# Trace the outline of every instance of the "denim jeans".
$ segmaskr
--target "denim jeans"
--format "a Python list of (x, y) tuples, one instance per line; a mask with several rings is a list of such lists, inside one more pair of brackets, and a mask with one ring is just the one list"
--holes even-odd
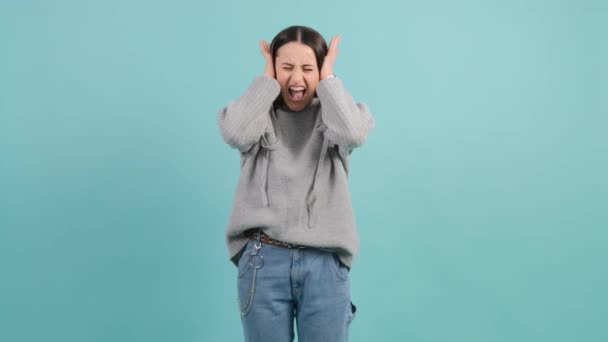
[(348, 326), (354, 317), (355, 307), (350, 300), (349, 270), (334, 253), (314, 248), (296, 248), (292, 249), (249, 241), (243, 251), (238, 263), (238, 299), (243, 329), (246, 342), (292, 342), (294, 338), (294, 319), (296, 324), (299, 342), (348, 342)]

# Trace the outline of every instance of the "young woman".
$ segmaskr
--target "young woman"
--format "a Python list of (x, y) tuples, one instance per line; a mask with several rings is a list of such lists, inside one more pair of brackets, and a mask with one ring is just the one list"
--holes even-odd
[(292, 26), (280, 32), (270, 44), (260, 40), (260, 48), (265, 60), (264, 74), (255, 78), (245, 93), (218, 113), (218, 122), (221, 134), (226, 143), (240, 151), (240, 176), (226, 233), (230, 258), (238, 267), (238, 302), (246, 341), (279, 342), (293, 341), (295, 318), (299, 342), (348, 341), (348, 327), (356, 309), (350, 300), (349, 272), (359, 244), (348, 187), (349, 158), (352, 150), (363, 143), (374, 126), (374, 121), (366, 105), (356, 103), (333, 73), (333, 67), (338, 51), (339, 36), (332, 38), (329, 47), (318, 32), (308, 27)]

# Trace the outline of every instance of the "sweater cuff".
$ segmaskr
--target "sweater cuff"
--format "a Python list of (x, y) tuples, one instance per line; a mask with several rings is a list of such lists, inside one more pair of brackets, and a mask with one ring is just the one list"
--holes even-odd
[(263, 96), (267, 95), (274, 100), (280, 93), (280, 86), (276, 79), (270, 77), (265, 75), (256, 76), (253, 81), (249, 89), (256, 94), (254, 95)]
[(321, 89), (322, 92), (326, 92), (337, 87), (342, 87), (342, 82), (339, 78), (335, 77), (328, 77), (318, 82), (317, 89)]

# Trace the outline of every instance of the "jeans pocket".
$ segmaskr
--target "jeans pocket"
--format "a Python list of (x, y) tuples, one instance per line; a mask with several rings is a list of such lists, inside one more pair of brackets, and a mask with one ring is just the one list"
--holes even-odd
[(349, 325), (355, 318), (356, 316), (357, 307), (351, 301), (350, 304), (350, 308), (351, 308), (349, 317), (348, 322)]
[(248, 241), (242, 249), (241, 255), (240, 255), (237, 267), (238, 267), (238, 278), (241, 278), (250, 268), (249, 261), (251, 245), (251, 241)]
[(345, 280), (348, 279), (349, 273), (349, 268), (345, 265), (343, 263), (337, 255), (336, 253), (331, 254), (332, 258), (332, 262), (330, 263), (332, 268), (333, 269), (335, 274), (340, 278)]

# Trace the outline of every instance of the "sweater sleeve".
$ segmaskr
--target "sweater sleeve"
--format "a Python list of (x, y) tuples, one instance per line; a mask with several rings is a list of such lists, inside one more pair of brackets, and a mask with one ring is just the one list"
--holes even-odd
[(219, 111), (218, 116), (218, 124), (222, 137), (227, 144), (234, 148), (238, 148), (242, 152), (248, 151), (260, 138), (266, 131), (271, 124), (269, 115), (269, 111), (274, 101), (280, 93), (280, 86), (276, 80), (267, 76), (258, 76), (253, 81), (247, 90), (238, 98)]
[(344, 88), (341, 80), (336, 78), (330, 78), (321, 81), (317, 86), (317, 93), (320, 99), (322, 108), (322, 120), (326, 127), (325, 134), (330, 141), (338, 145), (342, 151), (349, 152), (364, 143), (369, 133), (375, 127), (375, 122), (367, 106), (362, 103), (356, 103), (350, 94)]

